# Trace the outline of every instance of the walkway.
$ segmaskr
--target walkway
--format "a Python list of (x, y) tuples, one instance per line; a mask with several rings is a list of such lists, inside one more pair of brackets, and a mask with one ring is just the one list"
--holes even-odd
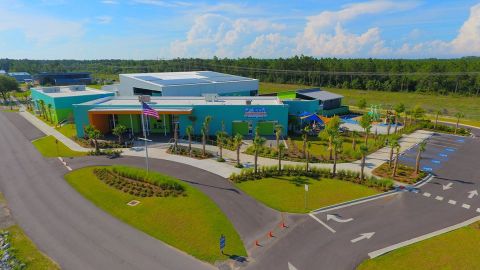
[(63, 269), (180, 269), (212, 269), (214, 268), (143, 233), (102, 211), (74, 190), (63, 178), (66, 170), (57, 159), (44, 159), (30, 142), (30, 129), (21, 130), (4, 116), (8, 113), (0, 113), (0, 147), (3, 153), (0, 157), (0, 187), (6, 198), (12, 211), (12, 215), (30, 238), (36, 243), (40, 250), (47, 254), (60, 264)]
[[(206, 159), (197, 159), (181, 156), (168, 154), (166, 150), (169, 144), (163, 143), (153, 143), (149, 148), (149, 157), (156, 159), (161, 159), (173, 161), (181, 163), (205, 170), (223, 177), (227, 178), (233, 173), (239, 173), (240, 169), (234, 167), (236, 158), (236, 152), (224, 148), (223, 153), (226, 163), (216, 162), (216, 158)], [(36, 127), (46, 134), (54, 136), (73, 150), (86, 152), (90, 150), (80, 146), (70, 138), (68, 138), (56, 130), (25, 110), (21, 110), (20, 114)], [(365, 174), (371, 175), (372, 170), (389, 160), (389, 148), (385, 147), (367, 156), (366, 159)], [(403, 135), (399, 141), (402, 153), (424, 140), (429, 138), (434, 132), (420, 130), (408, 135)], [(346, 170), (359, 171), (361, 167), (360, 160), (350, 163), (341, 163), (337, 164), (337, 169), (342, 170)], [(145, 157), (144, 148), (138, 148), (134, 149), (122, 149), (124, 156)], [(254, 156), (242, 153), (240, 155), (241, 163), (248, 167), (252, 167), (254, 163)], [(259, 166), (274, 166), (278, 164), (278, 160), (274, 159), (259, 157), (258, 162)], [(311, 167), (332, 168), (333, 164), (316, 163), (312, 163)], [(282, 165), (303, 165), (305, 162), (282, 161)], [(206, 150), (213, 153), (219, 152), (217, 146), (207, 145)], [(194, 143), (193, 147), (201, 149), (201, 143)], [(186, 141), (180, 145), (187, 145)]]

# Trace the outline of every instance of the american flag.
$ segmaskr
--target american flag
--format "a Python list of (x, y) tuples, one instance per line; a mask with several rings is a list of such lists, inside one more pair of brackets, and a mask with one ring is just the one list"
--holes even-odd
[(142, 102), (142, 111), (143, 115), (154, 117), (154, 118), (159, 119), (159, 115), (157, 111), (156, 111), (145, 103), (146, 102)]

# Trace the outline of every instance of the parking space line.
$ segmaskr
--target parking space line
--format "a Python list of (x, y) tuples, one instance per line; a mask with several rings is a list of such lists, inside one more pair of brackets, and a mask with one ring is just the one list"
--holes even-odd
[(430, 193), (426, 192), (422, 194), (424, 195), (422, 196), (429, 197), (432, 195)]
[(454, 205), (456, 204), (456, 201), (454, 200), (449, 200), (448, 203)]
[(325, 223), (318, 218), (314, 215), (311, 213), (308, 215), (310, 216), (315, 220), (325, 227), (326, 228), (333, 233), (336, 233), (336, 231)]
[(436, 196), (435, 199), (439, 201), (442, 201), (444, 198), (440, 196)]
[(462, 204), (462, 207), (466, 209), (470, 209), (471, 206), (468, 204)]

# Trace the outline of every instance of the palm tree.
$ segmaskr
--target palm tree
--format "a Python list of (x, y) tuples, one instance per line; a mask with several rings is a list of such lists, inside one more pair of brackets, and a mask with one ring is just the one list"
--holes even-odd
[(223, 148), (225, 140), (227, 136), (227, 133), (223, 131), (218, 131), (216, 135), (217, 139), (217, 145), (219, 149), (219, 161), (224, 161), (223, 156)]
[(391, 135), (390, 134), (392, 121), (392, 116), (390, 111), (387, 111), (386, 117), (387, 125), (387, 136)]
[(338, 153), (342, 150), (343, 143), (343, 139), (339, 136), (337, 136), (333, 141), (334, 155), (332, 175), (334, 177), (336, 176), (336, 172), (337, 162)]
[(276, 143), (276, 147), (278, 148), (280, 144), (280, 141), (282, 133), (282, 129), (283, 129), (282, 125), (276, 125), (275, 128)]
[(177, 153), (178, 149), (178, 122), (175, 122), (174, 125), (174, 152)]
[(400, 149), (400, 145), (398, 145), (394, 148), (396, 148), (395, 159), (394, 165), (392, 173), (392, 178), (394, 179), (396, 176), (396, 174), (398, 166), (399, 157)]
[(306, 154), (306, 170), (308, 173), (309, 169), (309, 160), (310, 156), (311, 142), (309, 142), (307, 143)]
[(465, 115), (461, 112), (457, 112), (455, 115), (456, 119), (457, 117), (455, 128), (454, 134), (457, 134), (457, 129), (458, 131), (460, 119), (464, 117)]
[(278, 145), (278, 170), (281, 171), (282, 169), (281, 160), (282, 162), (282, 155), (285, 148), (285, 144), (283, 142)]
[(426, 151), (426, 141), (422, 141), (424, 142), (419, 143), (418, 148), (416, 160), (415, 173), (416, 174), (418, 175), (420, 169), (420, 165), (421, 159), (422, 159), (421, 154)]
[(116, 136), (117, 136), (119, 145), (120, 144), (122, 144), (123, 138), (123, 136), (127, 130), (127, 127), (123, 125), (119, 124), (120, 125), (116, 125), (115, 128), (112, 129), (112, 134)]
[(405, 110), (405, 105), (402, 103), (400, 103), (396, 105), (394, 109), (395, 111), (395, 128), (394, 133), (397, 134), (398, 130), (398, 119)]
[(202, 139), (202, 156), (205, 157), (206, 155), (206, 142), (207, 138), (206, 140), (207, 133), (205, 125), (202, 125), (201, 131)]
[(254, 171), (256, 175), (258, 172), (258, 153), (260, 149), (265, 143), (265, 138), (261, 137), (259, 134), (259, 129), (257, 125), (255, 132), (255, 136), (253, 141), (254, 151)]
[(233, 143), (235, 150), (236, 148), (237, 162), (237, 167), (242, 167), (241, 163), (240, 162), (240, 149), (243, 142), (243, 136), (239, 133), (237, 133), (233, 138)]
[(370, 131), (370, 130), (372, 127), (372, 119), (370, 115), (368, 114), (364, 114), (361, 118), (359, 122), (360, 126), (364, 129), (365, 135), (365, 145), (368, 145), (368, 138)]
[(435, 129), (437, 128), (439, 115), (443, 114), (442, 113), (442, 111), (440, 110), (436, 110), (435, 113), (435, 118), (434, 129)]
[(48, 120), (52, 123), (53, 123), (52, 112), (52, 104), (48, 104), (47, 106), (49, 118), (51, 120)]
[(209, 126), (211, 122), (212, 118), (211, 116), (206, 116), (204, 120), (204, 125), (207, 138), (209, 135)]
[(356, 137), (358, 136), (358, 132), (356, 131), (351, 131), (352, 139), (352, 148), (355, 152), (356, 150)]
[(87, 134), (88, 139), (92, 141), (94, 145), (96, 154), (100, 153), (98, 142), (98, 138), (99, 139), (103, 136), (101, 132), (93, 126), (91, 125), (89, 125), (84, 128), (86, 136)]
[(197, 117), (193, 115), (189, 115), (188, 118), (190, 120), (192, 124), (191, 127), (192, 125), (192, 129), (191, 133), (193, 137), (195, 134), (195, 129), (194, 131), (195, 124), (197, 120)]
[(412, 112), (411, 110), (407, 110), (403, 113), (405, 113), (404, 126), (405, 128), (407, 125), (407, 119), (408, 121), (408, 125), (412, 124), (411, 123), (411, 118)]
[(308, 136), (311, 129), (309, 125), (307, 125), (301, 130), (302, 136), (303, 145), (302, 146), (303, 154), (303, 158), (306, 158), (306, 149), (308, 140)]
[(390, 149), (389, 164), (389, 168), (393, 167), (392, 166), (392, 163), (393, 159), (394, 149), (399, 145), (398, 138), (394, 137), (393, 139), (392, 137), (389, 143)]
[(360, 176), (360, 180), (363, 181), (365, 177), (364, 176), (364, 171), (366, 160), (366, 156), (368, 152), (368, 147), (365, 145), (361, 145), (359, 151), (360, 149), (361, 159), (361, 167)]
[(338, 116), (334, 116), (328, 123), (323, 131), (318, 135), (321, 137), (327, 137), (328, 141), (329, 159), (330, 160), (332, 160), (333, 156), (333, 139), (337, 136), (339, 132), (340, 123), (340, 119)]
[(187, 125), (185, 132), (188, 138), (189, 143), (188, 146), (188, 150), (190, 157), (192, 154), (192, 141), (193, 131), (193, 127), (194, 126), (190, 125), (188, 127)]

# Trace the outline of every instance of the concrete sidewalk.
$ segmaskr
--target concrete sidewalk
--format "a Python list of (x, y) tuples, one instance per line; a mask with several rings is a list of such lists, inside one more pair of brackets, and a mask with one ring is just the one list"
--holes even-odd
[[(203, 169), (223, 177), (228, 177), (233, 173), (238, 173), (242, 170), (234, 167), (236, 163), (236, 152), (227, 149), (223, 149), (223, 156), (227, 162), (217, 162), (216, 158), (204, 159), (196, 159), (183, 156), (168, 154), (166, 151), (170, 144), (166, 143), (152, 143), (149, 147), (149, 158), (163, 159), (185, 164), (195, 167)], [(26, 111), (24, 105), (18, 104), (21, 108), (19, 114), (44, 133), (53, 136), (73, 150), (83, 152), (92, 150), (81, 146), (71, 139), (65, 136), (30, 113)], [(384, 147), (366, 157), (365, 174), (371, 175), (372, 170), (389, 160), (389, 147)], [(408, 135), (403, 135), (399, 141), (402, 153), (424, 140), (429, 138), (434, 132), (420, 130)], [(361, 167), (361, 160), (350, 163), (341, 163), (337, 164), (337, 169), (342, 170), (346, 170), (359, 171)], [(128, 156), (145, 157), (144, 147), (137, 147), (134, 149), (122, 149), (124, 155)], [(254, 156), (243, 153), (240, 153), (240, 159), (242, 164), (246, 167), (253, 167), (254, 163)], [(274, 166), (278, 164), (278, 160), (269, 158), (259, 157), (258, 162), (259, 166)], [(310, 167), (328, 168), (332, 168), (334, 164), (316, 163), (311, 163)], [(218, 147), (211, 145), (207, 145), (205, 150), (218, 155)], [(304, 165), (304, 162), (282, 161), (282, 165)], [(196, 148), (201, 149), (202, 145), (196, 142), (191, 145)], [(187, 142), (183, 141), (179, 145), (188, 146)], [(242, 152), (245, 148), (246, 147), (242, 147)]]

